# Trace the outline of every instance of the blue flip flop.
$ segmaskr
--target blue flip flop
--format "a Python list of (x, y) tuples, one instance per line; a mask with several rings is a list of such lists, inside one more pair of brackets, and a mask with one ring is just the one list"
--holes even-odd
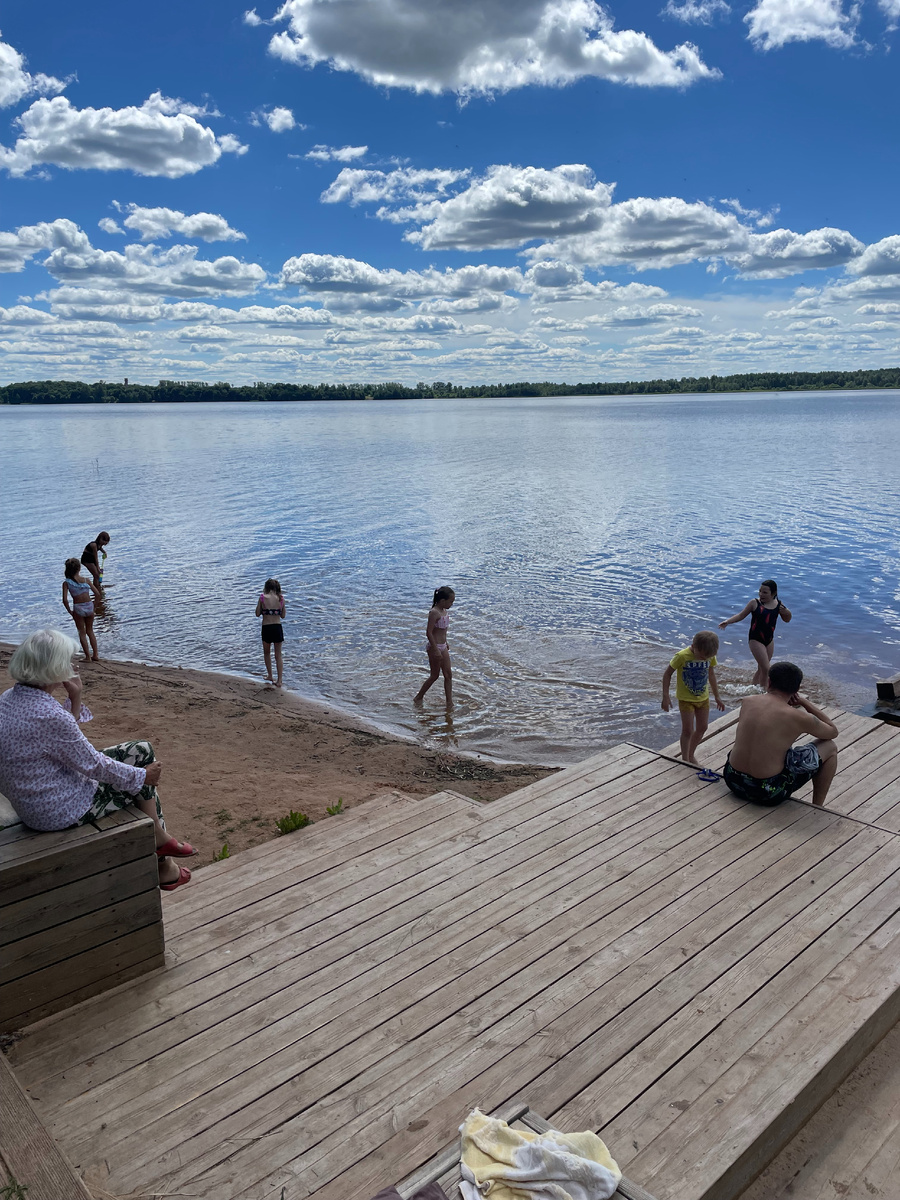
[(720, 780), (721, 776), (711, 769), (703, 769), (697, 773), (697, 777), (703, 782), (714, 782)]

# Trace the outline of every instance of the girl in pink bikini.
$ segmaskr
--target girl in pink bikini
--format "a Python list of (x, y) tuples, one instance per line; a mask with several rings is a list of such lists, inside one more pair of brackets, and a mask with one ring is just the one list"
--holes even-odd
[(428, 616), (425, 647), (428, 657), (430, 669), (430, 675), (414, 698), (414, 704), (420, 704), (428, 690), (437, 680), (443, 673), (447, 707), (452, 706), (452, 673), (449, 649), (446, 639), (446, 632), (449, 625), (449, 610), (455, 600), (455, 594), (452, 588), (443, 585), (434, 592), (433, 604)]
[(94, 616), (94, 598), (102, 599), (102, 593), (94, 581), (84, 579), (81, 574), (82, 562), (76, 558), (69, 558), (65, 563), (62, 590), (62, 602), (68, 613), (74, 619), (86, 661), (99, 661), (99, 650), (93, 628)]

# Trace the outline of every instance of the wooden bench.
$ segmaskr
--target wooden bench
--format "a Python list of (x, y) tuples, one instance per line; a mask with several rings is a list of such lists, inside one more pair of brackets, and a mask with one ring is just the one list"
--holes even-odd
[[(408, 1200), (429, 1183), (438, 1183), (450, 1200), (456, 1200), (459, 1194), (458, 1185), (461, 1176), (460, 1167), (461, 1145), (458, 1137), (444, 1150), (395, 1186), (403, 1200)], [(515, 1101), (491, 1114), (517, 1129), (525, 1129), (535, 1133), (546, 1133), (555, 1127), (528, 1107), (527, 1103)], [(637, 1184), (623, 1177), (618, 1186), (612, 1200), (656, 1200), (653, 1196)], [(615, 1158), (614, 1148), (610, 1146), (610, 1151)]]
[(164, 938), (153, 825), (149, 818), (127, 809), (100, 819), (96, 827), (88, 825), (56, 832), (37, 832), (19, 824), (0, 830), (0, 1033), (18, 1029), (164, 964)]

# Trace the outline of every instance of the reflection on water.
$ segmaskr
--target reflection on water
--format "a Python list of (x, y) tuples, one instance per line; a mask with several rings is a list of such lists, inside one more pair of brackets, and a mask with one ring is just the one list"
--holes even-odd
[[(11, 641), (47, 622), (67, 627), (61, 603), (62, 562), (102, 528), (110, 530), (106, 605), (95, 621), (102, 654), (263, 675), (255, 602), (266, 576), (279, 577), (288, 600), (285, 684), (431, 742), (526, 761), (571, 761), (624, 737), (657, 746), (676, 737), (677, 717), (659, 712), (659, 679), (671, 653), (746, 604), (763, 578), (774, 576), (795, 621), (778, 629), (775, 653), (801, 663), (816, 695), (854, 707), (871, 702), (875, 677), (898, 670), (900, 636), (895, 471), (900, 415), (896, 393), (822, 395), (290, 404), (0, 408), (0, 469), (8, 568), (0, 580), (0, 634)], [(427, 671), (423, 629), (433, 590), (445, 582), (457, 590), (449, 630), (456, 705), (448, 718), (438, 681), (417, 713), (410, 702)], [(753, 671), (744, 624), (723, 632), (719, 673), (725, 699), (745, 694)]]

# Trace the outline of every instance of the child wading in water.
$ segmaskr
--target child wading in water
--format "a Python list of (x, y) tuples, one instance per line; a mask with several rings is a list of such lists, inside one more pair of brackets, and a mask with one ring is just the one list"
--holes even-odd
[(455, 594), (452, 588), (444, 585), (435, 591), (433, 597), (433, 605), (429, 613), (426, 628), (426, 648), (430, 669), (430, 675), (414, 698), (415, 705), (421, 703), (428, 690), (437, 680), (443, 673), (446, 702), (449, 708), (452, 704), (452, 673), (449, 649), (446, 639), (446, 632), (449, 625), (449, 608), (454, 604)]
[(65, 563), (62, 590), (62, 603), (75, 622), (85, 660), (99, 661), (98, 644), (93, 630), (94, 614), (94, 597), (101, 599), (102, 595), (98, 586), (92, 581), (84, 579), (80, 573), (82, 564), (78, 558), (69, 558)]
[[(110, 541), (110, 535), (105, 531), (101, 531), (94, 541), (88, 543), (85, 547), (81, 557), (81, 564), (86, 567), (94, 583), (98, 588), (102, 586), (103, 564), (107, 556), (105, 547)], [(97, 598), (102, 599), (99, 593)]]
[(719, 643), (717, 635), (711, 631), (700, 631), (695, 636), (690, 646), (675, 655), (664, 673), (662, 684), (662, 710), (668, 712), (672, 708), (669, 690), (672, 677), (677, 672), (676, 696), (681, 716), (682, 730), (680, 740), (681, 758), (698, 767), (695, 756), (697, 748), (707, 729), (709, 721), (709, 693), (711, 688), (718, 710), (724, 710), (725, 706), (720, 698), (715, 670), (717, 664), (716, 653)]
[[(268, 682), (278, 687), (282, 686), (283, 663), (282, 658), (282, 644), (284, 640), (282, 621), (285, 615), (285, 600), (278, 580), (270, 577), (265, 584), (256, 606), (256, 616), (262, 616), (261, 634)], [(274, 646), (277, 681), (272, 674), (271, 653)]]
[(748, 638), (750, 651), (758, 664), (752, 683), (767, 689), (769, 667), (774, 651), (774, 631), (779, 615), (786, 622), (791, 622), (792, 614), (778, 599), (776, 582), (772, 579), (767, 579), (760, 585), (758, 599), (751, 600), (738, 614), (719, 623), (720, 630), (740, 621), (752, 614)]

